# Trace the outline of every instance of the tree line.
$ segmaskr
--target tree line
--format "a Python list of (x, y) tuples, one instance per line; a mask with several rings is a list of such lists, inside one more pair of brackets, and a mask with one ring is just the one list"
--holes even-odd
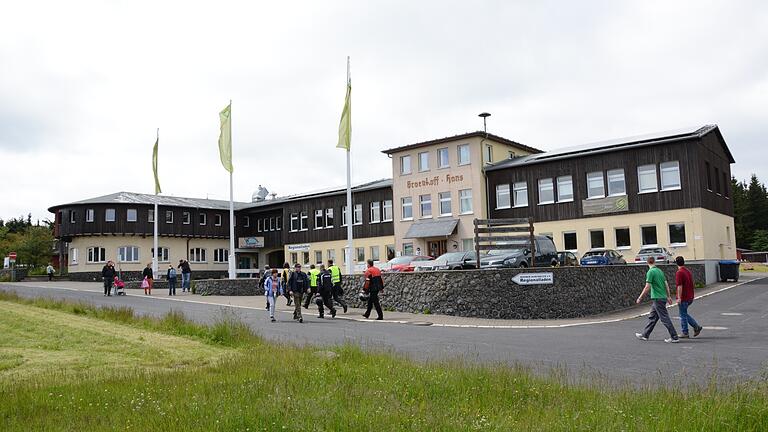
[(748, 182), (744, 181), (738, 181), (732, 177), (732, 193), (734, 208), (735, 230), (737, 247), (757, 251), (768, 251), (768, 192), (765, 186), (754, 173)]
[(17, 252), (17, 264), (22, 264), (34, 267), (45, 267), (51, 260), (54, 250), (53, 224), (46, 220), (41, 224), (39, 220), (33, 225), (31, 214), (26, 217), (13, 218), (6, 220), (0, 219), (0, 257), (5, 257), (11, 252)]

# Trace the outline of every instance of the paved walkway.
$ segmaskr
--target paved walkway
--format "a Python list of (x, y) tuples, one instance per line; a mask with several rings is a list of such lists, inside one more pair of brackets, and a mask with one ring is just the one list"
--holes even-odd
[[(606, 314), (581, 318), (571, 319), (513, 320), (474, 318), (433, 314), (420, 314), (401, 312), (385, 312), (385, 321), (377, 321), (363, 318), (363, 309), (350, 308), (346, 314), (339, 308), (336, 318), (375, 324), (401, 324), (443, 327), (474, 328), (526, 329), (545, 328), (562, 328), (616, 322), (644, 316), (649, 313), (647, 303), (623, 310)], [(177, 296), (169, 296), (165, 290), (155, 289), (151, 297), (163, 300), (223, 306), (255, 310), (265, 310), (265, 301), (263, 296), (203, 296), (177, 291)], [(74, 291), (103, 292), (103, 285), (99, 282), (34, 281), (16, 283), (7, 285), (25, 286), (39, 288), (61, 289)], [(742, 276), (739, 283), (717, 283), (696, 291), (696, 299), (702, 298), (761, 278), (768, 277), (768, 273), (752, 273)], [(291, 315), (294, 307), (287, 307), (285, 297), (277, 300), (276, 312)], [(308, 316), (317, 314), (317, 307), (312, 303), (308, 310), (303, 309), (303, 313)], [(144, 296), (141, 290), (128, 290), (129, 296)], [(640, 293), (642, 287), (637, 288)]]

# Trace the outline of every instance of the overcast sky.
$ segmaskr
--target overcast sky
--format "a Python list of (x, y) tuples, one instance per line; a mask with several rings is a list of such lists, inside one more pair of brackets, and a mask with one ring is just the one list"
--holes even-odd
[(153, 193), (151, 154), (156, 128), (160, 128), (160, 179), (165, 195), (228, 199), (228, 176), (218, 160), (218, 112), (232, 99), (235, 200), (248, 201), (259, 183), (280, 195), (345, 184), (345, 152), (334, 148), (345, 89), (347, 54), (352, 58), (353, 112), (353, 183), (391, 177), (391, 163), (382, 149), (483, 129), (478, 113), (489, 111), (488, 132), (545, 150), (607, 139), (717, 122), (737, 162), (732, 169), (739, 179), (754, 173), (767, 181), (768, 141), (768, 3), (757, 1), (530, 2), (526, 1), (308, 1), (304, 2), (82, 1), (3, 1), (0, 22), (0, 218), (6, 219), (31, 212), (34, 219), (52, 218), (50, 206), (121, 191)]

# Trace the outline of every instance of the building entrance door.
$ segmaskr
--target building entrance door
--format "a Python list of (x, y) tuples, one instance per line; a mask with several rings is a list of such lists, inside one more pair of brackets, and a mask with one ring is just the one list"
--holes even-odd
[(434, 241), (427, 241), (428, 250), (428, 254), (434, 258), (436, 258), (441, 255), (447, 252), (447, 240), (438, 240)]

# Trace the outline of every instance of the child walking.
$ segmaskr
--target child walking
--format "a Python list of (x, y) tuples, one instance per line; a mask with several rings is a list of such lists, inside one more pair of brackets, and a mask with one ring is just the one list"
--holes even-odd
[(283, 287), (278, 275), (277, 269), (272, 269), (269, 277), (264, 284), (265, 294), (269, 307), (269, 311), (271, 322), (275, 322), (275, 307), (276, 297), (283, 295)]

